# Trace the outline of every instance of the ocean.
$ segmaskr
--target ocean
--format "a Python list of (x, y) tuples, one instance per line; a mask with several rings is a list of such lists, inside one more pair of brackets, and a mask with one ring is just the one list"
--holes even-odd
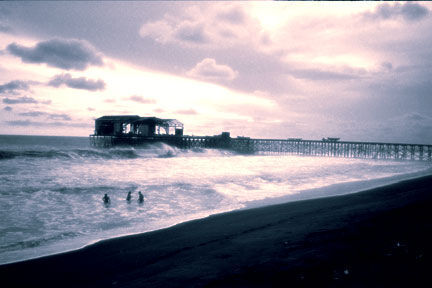
[[(97, 149), (90, 147), (88, 137), (16, 136), (0, 135), (0, 264), (24, 260), (81, 248), (99, 240), (160, 229), (194, 219), (206, 217), (213, 214), (285, 202), (357, 192), (362, 190), (432, 173), (432, 164), (427, 162), (292, 156), (284, 155), (238, 155), (224, 150), (206, 149), (182, 150), (162, 144), (139, 148), (129, 148)], [(106, 206), (101, 199), (107, 193), (112, 201)], [(144, 203), (137, 203), (139, 190), (144, 194)], [(132, 197), (130, 202), (126, 201), (126, 195), (130, 190)]]

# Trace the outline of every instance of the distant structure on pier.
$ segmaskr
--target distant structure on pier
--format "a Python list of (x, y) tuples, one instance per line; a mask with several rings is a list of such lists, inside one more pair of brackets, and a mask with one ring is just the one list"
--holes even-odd
[(104, 116), (96, 119), (94, 135), (90, 135), (90, 144), (95, 147), (138, 146), (160, 142), (181, 148), (213, 148), (226, 149), (245, 154), (281, 154), (315, 156), (325, 156), (355, 158), (408, 160), (419, 160), (432, 161), (432, 145), (419, 144), (340, 141), (340, 138), (328, 137), (321, 140), (304, 140), (300, 138), (276, 139), (253, 139), (246, 137), (231, 138), (229, 132), (223, 132), (219, 135), (209, 136), (192, 136), (184, 135), (184, 125), (176, 119), (162, 119), (155, 117), (141, 117), (137, 115), (122, 115), (118, 116)]

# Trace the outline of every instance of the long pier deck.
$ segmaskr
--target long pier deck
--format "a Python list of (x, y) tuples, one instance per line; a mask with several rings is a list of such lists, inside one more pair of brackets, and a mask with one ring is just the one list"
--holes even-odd
[(380, 159), (409, 160), (432, 161), (432, 145), (420, 144), (387, 143), (371, 142), (336, 141), (320, 140), (284, 139), (254, 139), (243, 137), (233, 138), (222, 135), (214, 136), (165, 136), (143, 137), (135, 136), (131, 137), (127, 136), (104, 136), (90, 135), (91, 145), (99, 147), (109, 147), (122, 145), (135, 146), (161, 142), (181, 148), (216, 148), (225, 149), (246, 154), (279, 154), (296, 155), (359, 158)]

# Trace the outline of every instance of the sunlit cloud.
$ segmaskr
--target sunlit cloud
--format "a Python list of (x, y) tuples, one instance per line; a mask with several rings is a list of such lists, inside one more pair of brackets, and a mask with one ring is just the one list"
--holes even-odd
[(237, 77), (238, 72), (233, 70), (232, 68), (226, 65), (217, 64), (215, 59), (207, 58), (196, 64), (196, 66), (186, 73), (188, 74), (186, 75), (205, 80), (226, 81), (231, 81)]
[(158, 102), (154, 99), (149, 98), (145, 98), (141, 96), (135, 95), (125, 99), (128, 100), (133, 101), (135, 102), (145, 104), (154, 104)]
[(195, 115), (199, 113), (193, 109), (185, 109), (183, 110), (178, 110), (173, 113), (179, 114), (188, 115)]

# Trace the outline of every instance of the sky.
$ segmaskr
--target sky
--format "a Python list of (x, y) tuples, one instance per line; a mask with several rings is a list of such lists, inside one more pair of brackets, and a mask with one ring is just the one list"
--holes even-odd
[(232, 136), (247, 136), (255, 138), (289, 138), (320, 139), (324, 137), (338, 137), (342, 140), (432, 144), (432, 3), (424, 2), (199, 2), (170, 1), (166, 2), (113, 2), (109, 1), (93, 2), (16, 2), (0, 1), (0, 134), (86, 136), (93, 133), (95, 119), (104, 115), (135, 115), (177, 119), (184, 123), (186, 135), (215, 135), (228, 130)]

